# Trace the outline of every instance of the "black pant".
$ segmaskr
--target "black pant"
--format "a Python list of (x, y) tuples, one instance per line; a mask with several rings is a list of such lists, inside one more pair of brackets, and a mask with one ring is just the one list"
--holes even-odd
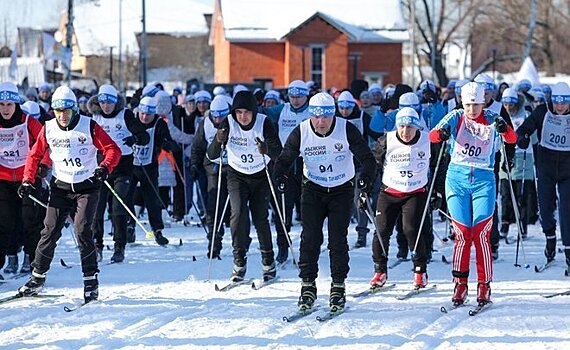
[(349, 273), (349, 260), (347, 234), (352, 212), (351, 204), (353, 200), (354, 192), (352, 182), (328, 190), (311, 183), (304, 184), (301, 197), (301, 215), (303, 228), (301, 234), (299, 265), (300, 271), (299, 276), (304, 280), (316, 280), (318, 273), (318, 261), (320, 253), (320, 248), (324, 240), (323, 233), (324, 220), (328, 217), (328, 244), (331, 276), (334, 283), (343, 283)]
[(74, 232), (77, 238), (81, 260), (82, 272), (86, 277), (98, 272), (97, 258), (92, 230), (92, 224), (95, 214), (98, 200), (99, 192), (97, 188), (93, 188), (79, 193), (74, 193), (52, 186), (46, 216), (44, 222), (44, 229), (42, 230), (40, 240), (37, 246), (35, 258), (31, 265), (36, 272), (43, 274), (48, 271), (53, 257), (57, 242), (61, 236), (61, 231), (68, 215), (73, 213), (74, 221)]
[[(532, 197), (536, 197), (536, 189), (534, 180), (524, 180), (524, 194), (521, 192), (522, 188), (522, 180), (513, 180), (512, 183), (515, 199), (518, 204), (521, 224), (523, 229), (523, 234), (526, 234), (526, 228), (530, 220), (533, 215), (532, 211)], [(502, 211), (501, 216), (501, 223), (508, 225), (516, 222), (515, 218), (514, 209), (511, 198), (510, 187), (507, 179), (501, 179), (500, 187), (501, 195), (501, 207)]]
[[(104, 224), (104, 217), (107, 204), (107, 198), (111, 197), (111, 206), (110, 210), (113, 229), (114, 242), (118, 245), (125, 246), (127, 238), (127, 225), (129, 218), (128, 213), (123, 206), (118, 200), (110, 191), (106, 185), (102, 184), (100, 189), (99, 196), (95, 218), (93, 222), (93, 231), (97, 247), (103, 248)], [(107, 181), (118, 195), (129, 208), (133, 211), (133, 192), (131, 189), (132, 176), (128, 175), (121, 175), (117, 177), (109, 177)]]
[[(303, 162), (301, 157), (298, 157), (289, 170), (287, 174), (287, 191), (283, 194), (277, 191), (276, 192), (277, 199), (279, 203), (276, 203), (271, 195), (271, 204), (274, 209), (278, 205), (279, 210), (284, 217), (286, 229), (289, 233), (292, 226), (293, 211), (295, 204), (301, 197), (302, 175)], [(277, 234), (277, 245), (280, 247), (289, 247), (288, 241), (279, 218), (277, 216), (276, 219), (275, 226)], [(283, 213), (283, 195), (285, 200), (285, 213)], [(277, 214), (276, 209), (275, 212)]]
[(147, 211), (150, 225), (153, 231), (158, 231), (164, 229), (164, 226), (162, 218), (162, 208), (159, 196), (158, 195), (158, 167), (154, 165), (142, 167), (140, 166), (133, 166), (133, 177), (131, 183), (131, 192), (134, 192), (136, 187), (140, 182), (140, 194), (142, 195)]
[[(222, 247), (222, 240), (225, 232), (223, 223), (221, 224), (224, 218), (221, 216), (223, 212), (224, 206), (228, 198), (227, 175), (226, 169), (222, 169), (221, 183), (218, 189), (218, 180), (219, 172), (215, 171), (220, 168), (217, 166), (207, 170), (208, 200), (206, 209), (206, 223), (208, 227), (208, 248), (210, 250), (212, 234), (216, 229), (214, 227), (214, 220), (216, 225), (221, 228), (215, 233), (214, 246), (214, 252), (219, 253)], [(218, 194), (219, 190), (219, 201), (217, 215), (216, 212), (216, 202)], [(230, 210), (229, 203), (226, 212)]]
[(245, 266), (246, 262), (246, 254), (249, 244), (249, 228), (250, 224), (249, 215), (251, 211), (251, 216), (258, 238), (262, 259), (262, 264), (266, 266), (273, 264), (274, 260), (274, 256), (271, 233), (268, 218), (268, 206), (269, 186), (264, 171), (249, 175), (242, 174), (232, 169), (228, 169), (227, 181), (227, 185), (230, 198), (231, 212), (230, 226), (231, 228), (234, 264), (241, 267)]
[(402, 230), (408, 244), (409, 249), (413, 251), (417, 240), (418, 242), (415, 254), (412, 258), (416, 272), (426, 272), (426, 267), (428, 254), (425, 234), (423, 231), (418, 240), (418, 232), (424, 207), (427, 199), (427, 192), (422, 192), (409, 195), (402, 197), (395, 196), (382, 191), (380, 192), (377, 207), (377, 214), (376, 219), (383, 245), (386, 251), (386, 256), (384, 256), (377, 234), (374, 236), (372, 244), (373, 256), (376, 272), (387, 272), (387, 266), (389, 245), (390, 237), (400, 214), (402, 218)]

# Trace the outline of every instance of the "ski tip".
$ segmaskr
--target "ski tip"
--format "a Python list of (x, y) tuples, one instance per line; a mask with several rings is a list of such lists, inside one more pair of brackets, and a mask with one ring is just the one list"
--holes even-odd
[(68, 307), (69, 306), (64, 306), (63, 308), (65, 312), (71, 312), (74, 310)]
[(183, 243), (182, 239), (179, 239), (179, 243), (178, 246), (182, 246), (183, 244)]
[(216, 284), (215, 285), (215, 291), (219, 291), (218, 292), (221, 290), (219, 286)]
[(534, 268), (535, 272), (537, 273), (541, 272), (540, 271), (539, 267), (535, 265)]
[(256, 282), (252, 282), (251, 287), (253, 290), (257, 290), (255, 283)]
[(197, 261), (196, 257), (193, 255), (192, 257), (192, 261)]
[(446, 313), (447, 315), (448, 312), (446, 308), (444, 307), (446, 306), (441, 306), (440, 310), (442, 313)]

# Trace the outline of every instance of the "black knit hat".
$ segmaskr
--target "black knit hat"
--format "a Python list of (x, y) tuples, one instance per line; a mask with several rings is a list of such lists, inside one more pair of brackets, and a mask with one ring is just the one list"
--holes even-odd
[(240, 91), (233, 97), (232, 110), (232, 114), (235, 118), (235, 109), (246, 109), (252, 111), (254, 117), (257, 113), (257, 101), (255, 97), (252, 92), (248, 91)]

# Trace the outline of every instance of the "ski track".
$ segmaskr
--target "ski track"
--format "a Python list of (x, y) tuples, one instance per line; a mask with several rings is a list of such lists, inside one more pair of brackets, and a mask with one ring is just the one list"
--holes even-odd
[[(449, 265), (441, 263), (441, 254), (451, 261), (452, 242), (441, 246), (436, 238), (432, 262), (428, 268), (430, 282), (438, 285), (435, 290), (401, 301), (395, 299), (412, 288), (411, 261), (389, 270), (389, 283), (397, 283), (395, 288), (364, 298), (346, 297), (351, 309), (334, 319), (319, 324), (314, 318), (327, 311), (330, 282), (327, 249), (323, 250), (320, 259), (320, 275), (317, 281), (319, 311), (293, 323), (282, 322), (282, 317), (295, 311), (300, 285), (297, 269), (291, 264), (278, 272), (280, 281), (256, 291), (246, 284), (225, 292), (214, 292), (214, 283), (225, 284), (232, 270), (231, 239), (227, 228), (221, 261), (212, 260), (211, 281), (204, 282), (208, 277), (207, 243), (203, 229), (174, 224), (163, 232), (174, 243), (183, 238), (183, 246), (162, 248), (146, 238), (137, 228), (138, 247), (127, 247), (125, 263), (106, 265), (113, 252), (104, 249), (104, 260), (100, 267), (100, 301), (67, 314), (62, 308), (81, 302), (82, 286), (79, 258), (68, 231), (64, 230), (49, 273), (45, 293), (66, 295), (56, 299), (20, 300), (0, 305), (0, 349), (128, 349), (132, 348), (275, 349), (304, 349), (325, 347), (333, 349), (516, 349), (570, 349), (570, 319), (566, 316), (570, 306), (570, 297), (541, 298), (546, 294), (570, 289), (570, 279), (563, 277), (563, 254), (558, 253), (558, 264), (539, 274), (532, 269), (514, 267), (515, 245), (501, 245), (501, 259), (494, 266), (493, 307), (472, 318), (467, 311), (475, 307), (476, 269), (472, 263), (469, 289), (469, 305), (445, 314), (440, 312), (440, 306), (449, 306), (453, 288)], [(370, 233), (367, 248), (350, 250), (351, 268), (347, 282), (347, 295), (366, 290), (373, 271), (370, 255)], [(530, 239), (524, 242), (527, 263), (542, 265), (544, 240), (539, 225), (529, 226)], [(261, 276), (260, 255), (254, 232), (249, 254), (247, 277), (259, 280)], [(0, 297), (11, 296), (26, 278), (0, 284)], [(297, 258), (300, 228), (297, 222), (292, 232)], [(349, 247), (356, 239), (354, 224), (349, 229)], [(435, 220), (437, 233), (444, 236), (445, 224)], [(395, 234), (390, 249), (391, 263), (396, 252)], [(74, 268), (65, 269), (58, 264), (61, 257)], [(113, 246), (111, 236), (105, 235), (106, 244)], [(521, 251), (518, 263), (525, 264)]]

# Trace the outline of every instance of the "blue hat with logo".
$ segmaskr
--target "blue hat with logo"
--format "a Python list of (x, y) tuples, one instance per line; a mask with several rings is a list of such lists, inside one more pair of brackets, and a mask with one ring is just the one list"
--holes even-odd
[(335, 105), (334, 98), (326, 92), (321, 92), (316, 94), (309, 100), (309, 104), (308, 111), (311, 116), (320, 117), (333, 117), (335, 114)]
[(140, 102), (137, 108), (140, 112), (148, 114), (156, 114), (157, 102), (157, 101), (154, 97), (146, 96), (140, 101)]
[(396, 127), (404, 125), (412, 126), (421, 129), (421, 126), (419, 116), (415, 109), (408, 107), (404, 107), (399, 110), (396, 115), (395, 122)]

